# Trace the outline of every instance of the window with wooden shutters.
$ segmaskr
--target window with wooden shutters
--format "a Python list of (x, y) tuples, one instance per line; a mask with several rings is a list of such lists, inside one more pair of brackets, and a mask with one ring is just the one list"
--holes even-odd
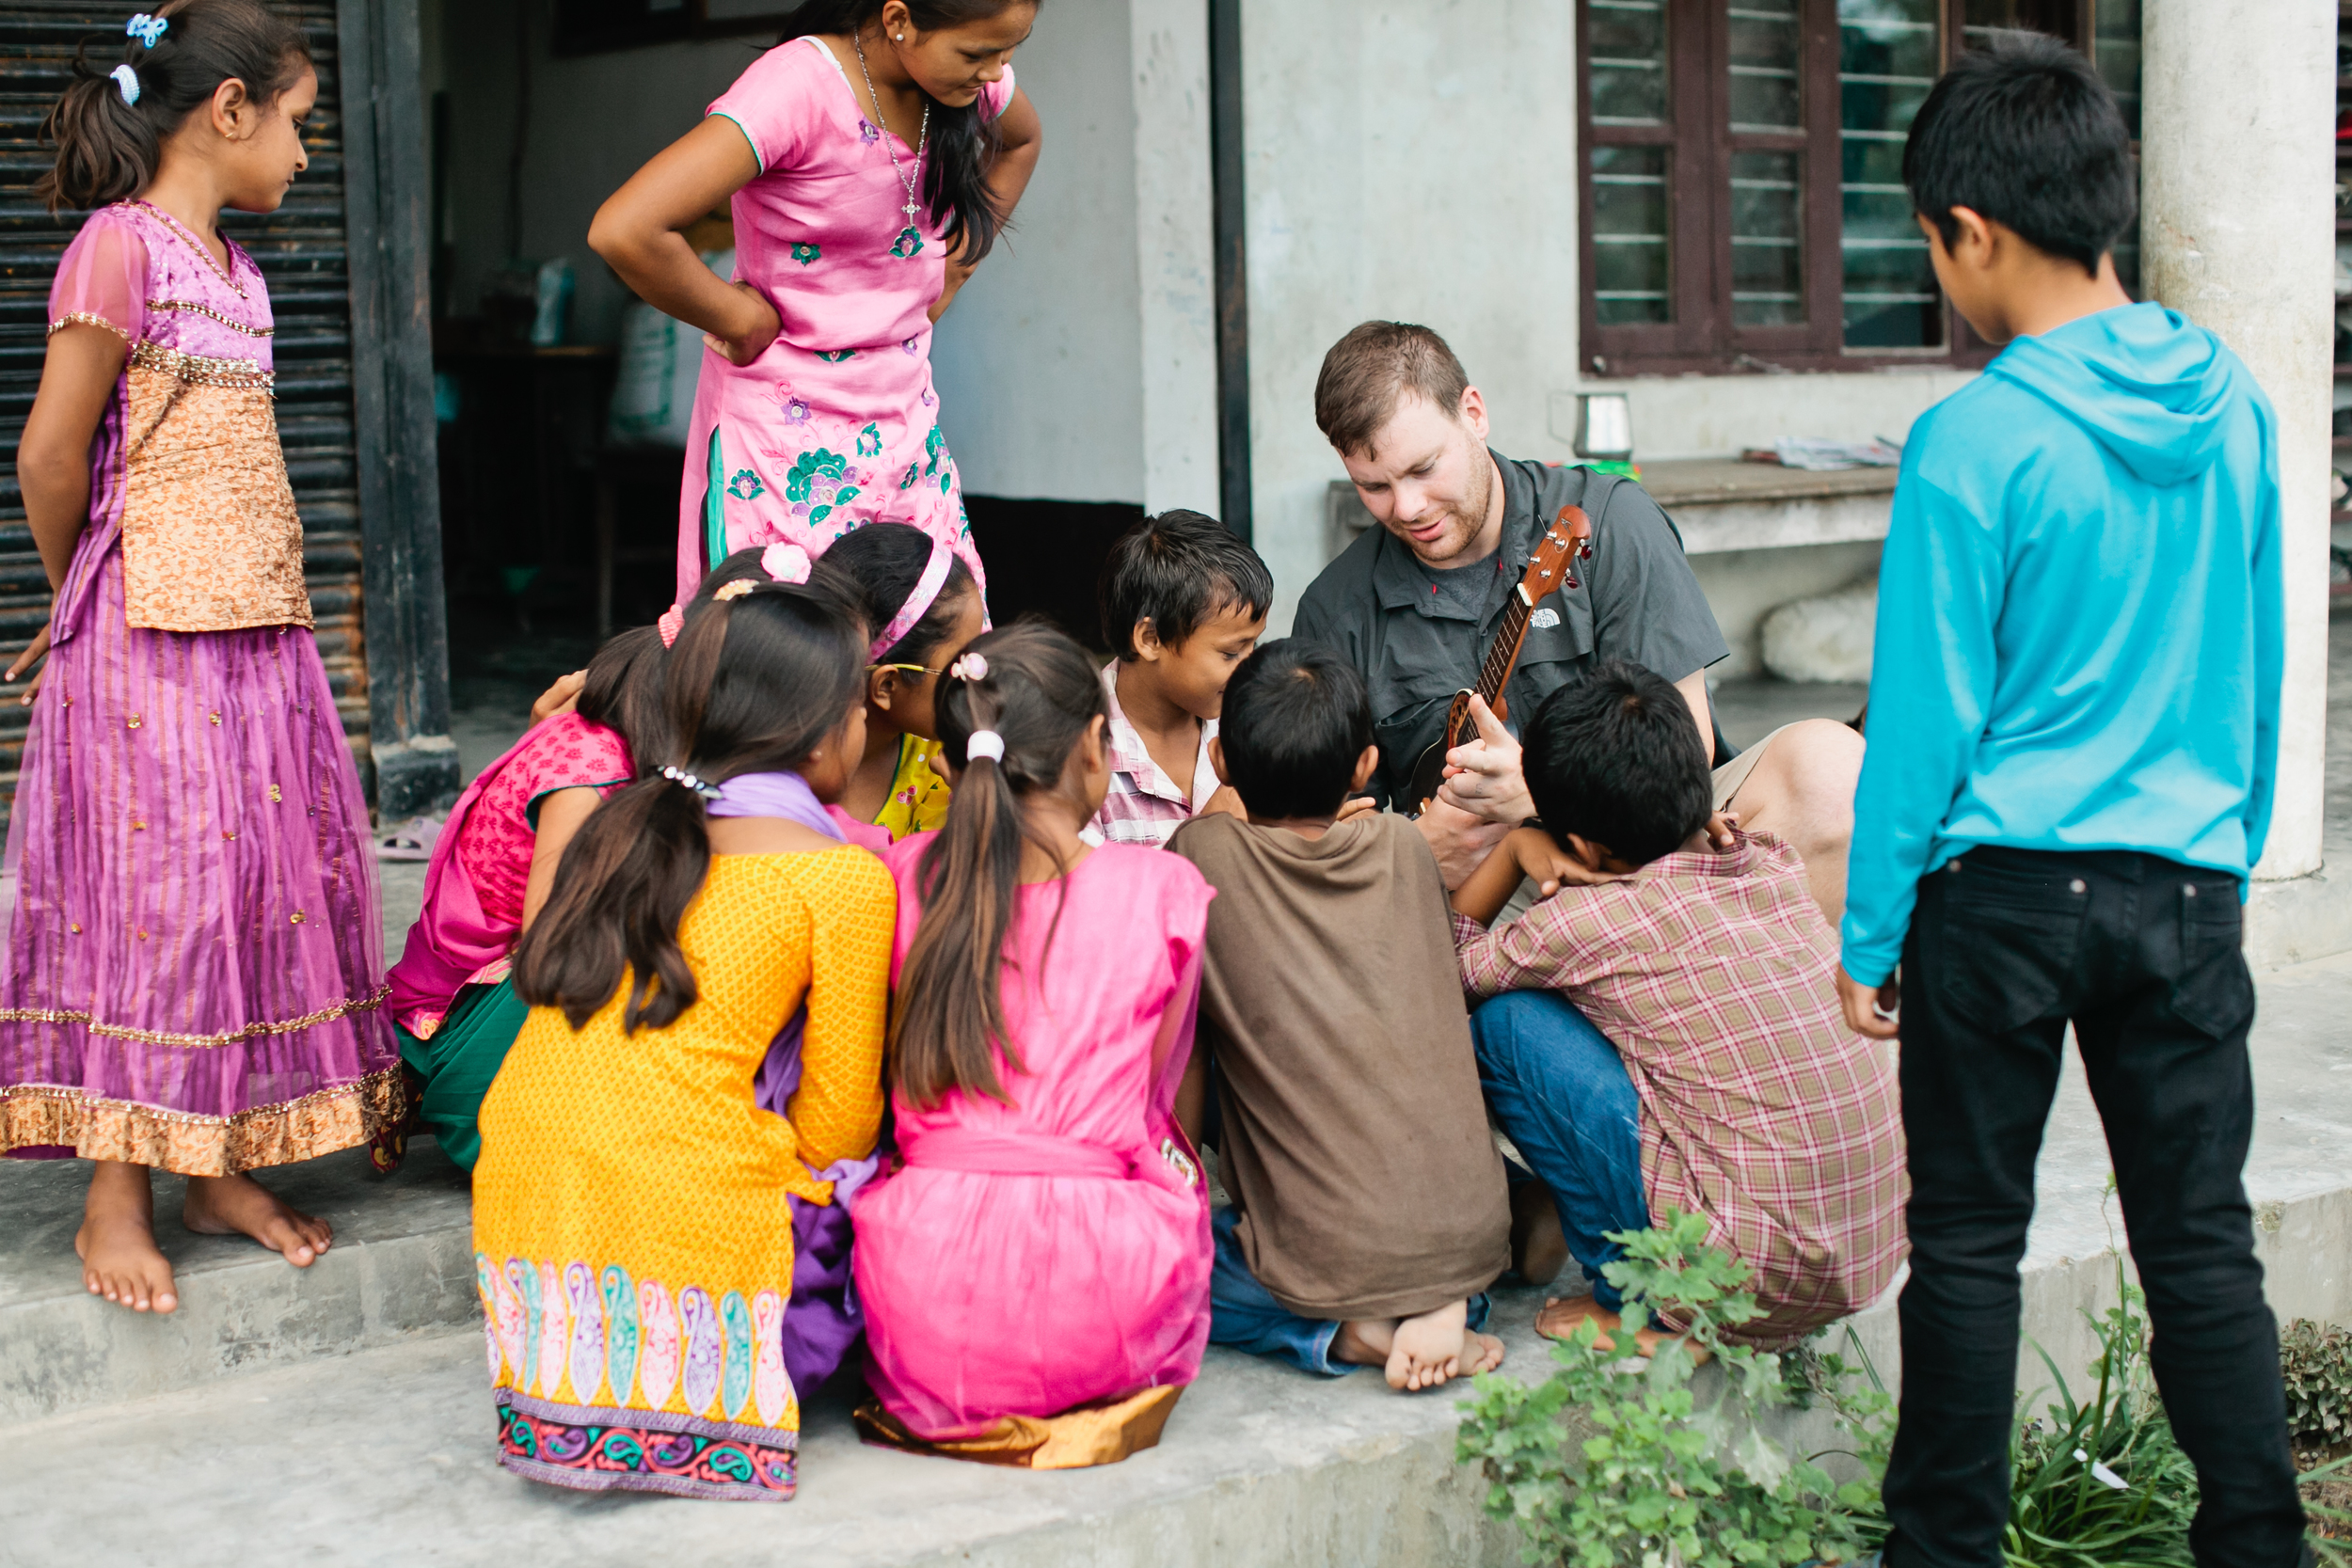
[[(1995, 28), (2026, 27), (2090, 46), (2097, 67), (2117, 91), (2137, 134), (2139, 0), (1580, 0), (1584, 356), (1598, 373), (1864, 369), (1875, 364), (1982, 362), (1988, 353), (1942, 301), (1899, 170), (1911, 120), (1948, 58)], [(2128, 285), (2136, 281), (2137, 232), (2119, 242), (2116, 259)]]

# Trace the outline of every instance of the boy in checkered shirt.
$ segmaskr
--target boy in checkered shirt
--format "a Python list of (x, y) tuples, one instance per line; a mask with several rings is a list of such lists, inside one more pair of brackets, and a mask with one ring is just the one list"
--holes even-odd
[(1178, 509), (1144, 520), (1113, 545), (1098, 587), (1104, 636), (1118, 657), (1102, 670), (1108, 717), (1109, 786), (1104, 803), (1083, 835), (1090, 842), (1142, 843), (1161, 847), (1183, 823), (1204, 810), (1242, 814), (1232, 790), (1221, 787), (1208, 756), (1226, 684), (1263, 635), (1273, 592), (1270, 573), (1259, 556), (1214, 518)]
[[(1672, 683), (1629, 662), (1602, 661), (1575, 676), (1539, 707), (1522, 738), (1526, 780), (1543, 824), (1515, 830), (1454, 895), (1457, 959), (1489, 1110), (1539, 1180), (1514, 1196), (1522, 1275), (1549, 1277), (1524, 1237), (1556, 1213), (1569, 1252), (1595, 1278), (1591, 1295), (1548, 1303), (1537, 1331), (1565, 1338), (1587, 1316), (1613, 1328), (1618, 1297), (1600, 1267), (1622, 1252), (1606, 1233), (1645, 1227), (1671, 1209), (1707, 1217), (1710, 1242), (1747, 1264), (1763, 1316), (1745, 1332), (1766, 1341), (1793, 1338), (1865, 1307), (1890, 1285), (1903, 1254), (1901, 1139), (1895, 1073), (1883, 1053), (1845, 1027), (1834, 979), (1837, 945), (1796, 853), (1770, 834), (1715, 829), (1708, 763), (1689, 708)], [(1487, 929), (1525, 875), (1548, 895), (1514, 923)]]

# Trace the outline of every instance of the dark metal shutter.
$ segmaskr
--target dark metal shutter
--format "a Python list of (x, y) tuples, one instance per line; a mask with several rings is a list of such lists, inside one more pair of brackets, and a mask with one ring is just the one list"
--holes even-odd
[[(342, 721), (370, 789), (368, 683), (362, 633), (360, 515), (357, 491), (342, 153), (335, 4), (272, 5), (303, 25), (318, 66), (321, 92), (305, 136), (311, 162), (278, 212), (265, 216), (224, 213), (222, 228), (252, 255), (266, 276), (277, 325), (274, 341), (278, 423), (305, 531), (306, 578), (317, 623), (317, 640)], [(27, 526), (14, 470), (17, 444), (37, 388), (44, 356), (48, 293), (59, 260), (86, 214), (47, 214), (31, 191), (52, 160), (38, 141), (39, 125), (67, 81), (78, 43), (90, 39), (90, 61), (103, 70), (116, 61), (128, 8), (39, 0), (0, 0), (0, 670), (46, 622), (50, 592)], [(28, 712), (10, 695), (0, 695), (0, 828), (12, 805)]]

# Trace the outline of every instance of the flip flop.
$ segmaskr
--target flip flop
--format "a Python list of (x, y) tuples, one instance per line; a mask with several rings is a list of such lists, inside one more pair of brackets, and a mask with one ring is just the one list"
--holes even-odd
[(420, 816), (381, 830), (376, 834), (375, 848), (376, 858), (382, 862), (424, 862), (429, 860), (443, 825), (442, 817)]

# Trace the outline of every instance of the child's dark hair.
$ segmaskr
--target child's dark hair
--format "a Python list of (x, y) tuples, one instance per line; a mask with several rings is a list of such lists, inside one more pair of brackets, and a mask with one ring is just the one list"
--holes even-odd
[(1541, 705), (1522, 738), (1524, 774), (1540, 819), (1557, 840), (1574, 833), (1639, 866), (1674, 851), (1707, 824), (1712, 813), (1712, 786), (1707, 755), (1689, 705), (1675, 686), (1648, 669), (1624, 661), (1601, 660), (1573, 677)]
[(1229, 781), (1254, 818), (1310, 818), (1333, 816), (1349, 794), (1358, 759), (1374, 741), (1367, 685), (1346, 659), (1320, 643), (1285, 638), (1262, 645), (1237, 668), (1225, 689), (1218, 736)]
[(975, 730), (993, 730), (1004, 742), (1002, 762), (981, 757), (966, 762), (937, 839), (924, 851), (917, 872), (923, 916), (898, 982), (899, 1006), (892, 1022), (891, 1069), (897, 1089), (916, 1106), (930, 1107), (956, 1089), (1009, 1102), (992, 1049), (1000, 1049), (1012, 1071), (1024, 1070), (1015, 1043), (1007, 1037), (1000, 988), (1002, 957), (1015, 912), (1024, 844), (1034, 837), (1022, 806), (1025, 798), (1061, 788), (1070, 758), (1093, 721), (1106, 714), (1098, 670), (1084, 650), (1065, 634), (1041, 622), (1026, 621), (979, 636), (962, 653), (986, 661), (980, 679), (943, 678), (935, 705), (945, 754), (961, 758)]
[(225, 81), (236, 78), (256, 105), (271, 105), (314, 66), (301, 28), (256, 0), (167, 0), (151, 14), (167, 24), (151, 47), (135, 35), (122, 40), (121, 62), (136, 72), (137, 103), (128, 103), (109, 67), (88, 63), (89, 40), (78, 49), (71, 80), (41, 123), (40, 137), (57, 148), (55, 165), (34, 185), (34, 194), (53, 214), (62, 208), (93, 209), (135, 196), (154, 180), (163, 144)]
[(648, 759), (667, 753), (666, 695), (663, 683), (665, 651), (657, 627), (642, 626), (619, 633), (603, 644), (591, 658), (574, 710), (583, 719), (620, 733), (640, 773), (645, 771)]
[[(817, 569), (840, 574), (845, 591), (862, 604), (869, 626), (878, 637), (906, 605), (930, 562), (933, 546), (930, 536), (910, 523), (876, 522), (856, 529), (833, 543)], [(955, 558), (934, 599), (914, 626), (875, 658), (875, 663), (926, 663), (953, 629), (965, 595), (976, 588), (971, 571), (960, 558)]]
[[(986, 179), (1002, 140), (996, 121), (982, 118), (978, 103), (954, 108), (930, 100), (928, 155), (923, 159), (921, 191), (931, 223), (940, 226), (948, 256), (971, 263), (986, 256), (1008, 221), (996, 210)], [(777, 45), (803, 37), (823, 34), (852, 35), (882, 11), (885, 0), (805, 0), (787, 17)], [(914, 25), (924, 32), (993, 19), (1011, 6), (1037, 0), (906, 0)]]
[(2128, 132), (2112, 92), (2081, 54), (2040, 33), (2001, 32), (1984, 47), (1965, 52), (1935, 84), (1911, 124), (1901, 171), (1916, 211), (1935, 225), (1947, 246), (1957, 244), (1960, 230), (1951, 210), (1962, 206), (2006, 226), (2042, 251), (2075, 261), (2096, 277), (2101, 259), (2133, 220), (2137, 201)]
[(592, 813), (563, 854), (548, 905), (516, 954), (516, 990), (532, 1005), (560, 1006), (576, 1030), (609, 1002), (626, 974), (631, 981), (621, 1022), (626, 1033), (672, 1024), (698, 997), (697, 982), (678, 944), (678, 923), (706, 879), (710, 855), (704, 797), (657, 771), (669, 764), (712, 785), (742, 773), (798, 769), (841, 724), (858, 692), (866, 636), (861, 619), (833, 593), (795, 585), (763, 584), (739, 598), (715, 602), (690, 621), (664, 662), (666, 745), (662, 753), (636, 758), (642, 777)]
[(1218, 612), (1246, 608), (1252, 617), (1263, 617), (1272, 604), (1273, 587), (1270, 572), (1257, 553), (1216, 520), (1190, 510), (1172, 510), (1144, 520), (1113, 543), (1097, 585), (1103, 637), (1121, 660), (1140, 657), (1135, 640), (1136, 623), (1149, 619), (1162, 645), (1173, 648)]

